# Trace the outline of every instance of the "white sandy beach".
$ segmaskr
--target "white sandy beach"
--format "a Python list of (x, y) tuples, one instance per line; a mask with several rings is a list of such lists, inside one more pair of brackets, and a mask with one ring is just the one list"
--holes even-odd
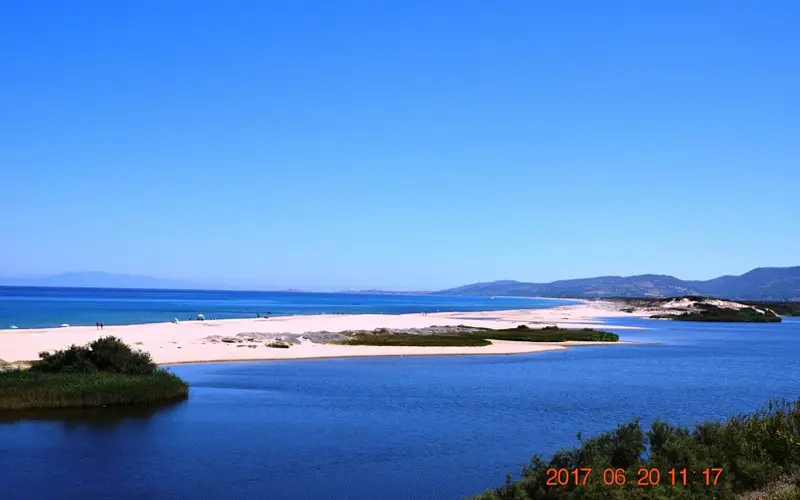
[(243, 334), (300, 334), (319, 331), (372, 330), (378, 328), (420, 328), (432, 326), (461, 325), (506, 328), (524, 324), (534, 328), (552, 325), (573, 328), (602, 327), (619, 329), (623, 327), (606, 324), (599, 318), (629, 316), (601, 303), (586, 303), (549, 309), (392, 315), (367, 314), (345, 315), (308, 315), (266, 318), (196, 321), (115, 326), (107, 325), (102, 331), (93, 326), (76, 326), (57, 328), (0, 330), (0, 359), (8, 362), (36, 360), (39, 352), (65, 348), (73, 344), (82, 345), (102, 336), (114, 335), (136, 348), (148, 351), (158, 364), (231, 361), (376, 356), (528, 353), (563, 349), (576, 344), (610, 345), (606, 343), (544, 343), (493, 341), (491, 345), (479, 347), (427, 347), (349, 346), (315, 343), (301, 337), (301, 342), (286, 349), (268, 347), (263, 343), (251, 346), (208, 341), (209, 336), (233, 337)]

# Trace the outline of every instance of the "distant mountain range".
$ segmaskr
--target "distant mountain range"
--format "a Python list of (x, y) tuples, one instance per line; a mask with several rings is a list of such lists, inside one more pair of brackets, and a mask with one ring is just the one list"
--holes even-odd
[(192, 282), (149, 277), (107, 273), (103, 272), (71, 272), (52, 275), (40, 276), (0, 277), (0, 286), (30, 286), (55, 287), (118, 288), (161, 289), (202, 289), (203, 286)]
[(531, 283), (507, 280), (472, 284), (438, 292), (442, 294), (478, 296), (528, 296), (574, 298), (629, 297), (668, 297), (688, 295), (698, 295), (747, 300), (785, 300), (800, 301), (800, 266), (781, 268), (758, 268), (739, 276), (724, 276), (705, 281), (686, 281), (671, 276), (650, 274), (626, 277), (612, 276), (554, 281), (550, 283)]
[[(369, 290), (347, 291), (351, 293), (417, 294), (433, 293), (451, 295), (478, 296), (516, 296), (570, 298), (636, 297), (670, 297), (688, 295), (697, 295), (746, 300), (773, 300), (800, 301), (800, 266), (781, 268), (758, 268), (739, 276), (724, 276), (705, 281), (688, 281), (665, 275), (650, 274), (626, 277), (612, 276), (554, 281), (550, 283), (535, 283), (506, 280), (472, 284), (436, 292)], [(195, 282), (100, 272), (72, 272), (46, 276), (0, 277), (0, 286), (84, 287), (99, 288), (182, 289), (217, 289), (221, 288)]]

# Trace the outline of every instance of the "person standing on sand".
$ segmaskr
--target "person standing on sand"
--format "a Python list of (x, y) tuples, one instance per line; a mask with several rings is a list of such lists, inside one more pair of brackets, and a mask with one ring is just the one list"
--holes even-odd
[(101, 322), (99, 324), (100, 329), (103, 330), (104, 326), (104, 324), (105, 323)]
[(96, 322), (96, 328), (99, 329), (100, 327), (100, 322), (98, 322), (100, 321)]

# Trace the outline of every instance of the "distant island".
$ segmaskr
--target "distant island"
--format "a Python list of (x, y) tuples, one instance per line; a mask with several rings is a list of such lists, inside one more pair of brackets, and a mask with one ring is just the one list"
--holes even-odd
[(556, 281), (549, 283), (534, 283), (509, 280), (472, 284), (436, 292), (437, 294), (476, 296), (515, 296), (569, 298), (653, 297), (710, 296), (739, 300), (762, 301), (800, 301), (800, 266), (780, 268), (758, 268), (739, 276), (724, 276), (705, 281), (685, 281), (671, 276), (651, 274), (625, 277), (611, 276)]
[(705, 297), (686, 296), (677, 298), (660, 299), (636, 299), (616, 298), (611, 301), (621, 305), (620, 310), (624, 312), (644, 314), (653, 319), (665, 319), (677, 321), (718, 322), (755, 322), (759, 323), (782, 322), (781, 316), (771, 309), (763, 306), (757, 306)]
[(38, 361), (31, 363), (0, 364), (0, 411), (60, 408), (79, 408), (177, 401), (188, 398), (188, 385), (180, 378), (155, 364), (147, 352), (134, 350), (115, 337), (102, 337), (85, 346), (72, 346), (67, 349), (41, 353)]

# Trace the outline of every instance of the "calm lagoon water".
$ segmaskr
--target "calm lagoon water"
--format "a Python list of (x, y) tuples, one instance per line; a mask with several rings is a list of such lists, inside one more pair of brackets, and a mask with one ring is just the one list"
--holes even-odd
[(516, 473), (534, 452), (549, 453), (576, 443), (575, 433), (594, 434), (639, 416), (647, 423), (657, 416), (682, 425), (752, 410), (776, 397), (800, 397), (800, 321), (790, 320), (774, 325), (732, 325), (687, 323), (626, 319), (627, 324), (649, 326), (649, 330), (621, 332), (624, 338), (659, 344), (588, 347), (532, 355), (368, 358), (174, 366), (173, 370), (193, 384), (190, 401), (161, 409), (105, 410), (0, 423), (0, 499), (94, 498), (135, 499), (197, 498), (330, 499), (457, 499), (502, 483), (505, 472)]
[(542, 308), (572, 303), (576, 301), (563, 300), (497, 297), (465, 297), (426, 295), (392, 295), (380, 294), (222, 291), (64, 288), (0, 287), (0, 329), (10, 328), (12, 324), (20, 328), (43, 328), (64, 325), (93, 325), (99, 320), (108, 325), (167, 322), (174, 318), (183, 319), (194, 318), (199, 314), (220, 319), (251, 318), (257, 314), (282, 315), (333, 313), (347, 314), (366, 313), (399, 314), (417, 312), (474, 311)]

